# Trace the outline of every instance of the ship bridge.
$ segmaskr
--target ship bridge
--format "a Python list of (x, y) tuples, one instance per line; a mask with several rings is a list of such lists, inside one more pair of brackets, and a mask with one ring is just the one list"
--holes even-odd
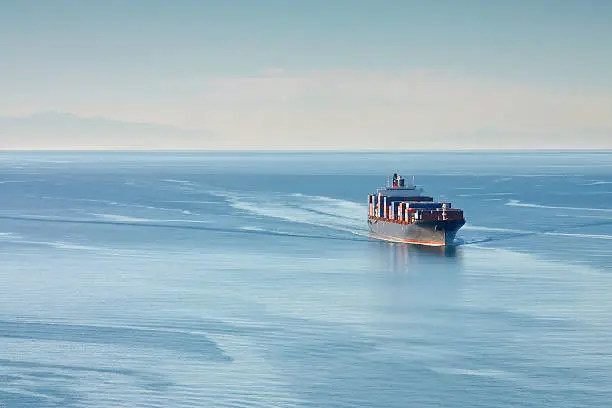
[(412, 184), (406, 184), (404, 178), (397, 174), (394, 174), (393, 177), (392, 182), (387, 181), (387, 185), (385, 187), (377, 189), (377, 195), (387, 196), (392, 198), (415, 197), (422, 196), (423, 189), (419, 187), (414, 184), (414, 177)]

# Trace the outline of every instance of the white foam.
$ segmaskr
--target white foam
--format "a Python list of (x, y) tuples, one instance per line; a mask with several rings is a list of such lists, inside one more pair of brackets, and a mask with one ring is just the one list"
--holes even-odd
[(0, 388), (3, 393), (12, 394), (20, 396), (30, 397), (34, 399), (40, 399), (45, 400), (54, 405), (64, 402), (63, 398), (41, 392), (37, 392), (29, 390), (14, 386), (4, 386)]
[(214, 201), (194, 200), (171, 200), (165, 202), (172, 203), (178, 203), (197, 204), (218, 204), (218, 202)]
[(590, 183), (586, 183), (582, 185), (586, 186), (599, 185), (608, 184), (612, 184), (612, 181), (605, 181), (597, 180)]
[[(104, 204), (116, 207), (131, 208), (136, 208), (152, 210), (156, 211), (169, 212), (176, 212), (184, 214), (197, 214), (185, 209), (177, 208), (158, 207), (149, 205), (135, 204), (123, 203), (114, 201), (95, 199), (80, 198), (76, 198), (75, 201), (98, 203)], [(208, 203), (203, 201), (167, 201), (165, 202), (186, 203)], [(55, 197), (45, 196), (44, 198), (48, 199), (65, 200), (65, 198), (59, 197)]]
[(93, 251), (97, 251), (110, 250), (107, 248), (97, 247), (67, 242), (61, 241), (39, 241), (24, 239), (20, 236), (11, 236), (11, 239), (7, 240), (8, 241), (17, 244), (30, 245), (41, 246), (45, 246), (52, 247), (58, 249), (81, 250)]
[(71, 243), (65, 242), (50, 242), (48, 243), (42, 243), (40, 244), (45, 244), (59, 249), (80, 250), (103, 250), (104, 248), (89, 246)]
[(263, 228), (255, 226), (244, 226), (240, 227), (241, 230), (252, 231), (256, 231), (267, 232), (267, 230)]
[(328, 197), (291, 194), (274, 194), (250, 195), (227, 192), (209, 192), (212, 194), (226, 199), (232, 208), (260, 216), (281, 219), (286, 221), (306, 224), (338, 230), (352, 232), (356, 229), (363, 230), (365, 226), (365, 218), (363, 214), (367, 214), (367, 207), (355, 202)]
[[(478, 193), (474, 192), (469, 194), (464, 193), (457, 195), (460, 197), (472, 197), (476, 196), (480, 197), (493, 196), (507, 196), (515, 194), (513, 193), (507, 192), (503, 192), (483, 193)], [(444, 197), (441, 194), (440, 198)]]
[[(310, 196), (313, 202), (311, 203), (307, 201), (302, 204), (303, 208), (310, 209), (325, 213), (336, 217), (340, 217), (361, 222), (363, 218), (362, 215), (367, 212), (367, 207), (363, 204), (345, 200), (321, 196)], [(308, 199), (308, 196), (302, 196)]]
[(520, 234), (531, 234), (546, 235), (568, 237), (580, 238), (601, 239), (612, 239), (612, 235), (600, 234), (582, 234), (578, 233), (556, 232), (543, 232), (522, 230), (516, 229), (504, 228), (482, 227), (484, 226), (470, 225), (467, 224), (462, 228), (466, 230), (479, 231), (506, 232)]
[(500, 232), (504, 232), (522, 234), (533, 234), (555, 236), (562, 236), (578, 238), (601, 239), (610, 240), (612, 239), (612, 235), (600, 234), (590, 234), (574, 233), (552, 232), (542, 232), (513, 229), (498, 228), (479, 226), (466, 225), (463, 228), (466, 230), (483, 231)]
[(608, 240), (612, 240), (612, 235), (600, 234), (589, 234), (569, 233), (547, 232), (543, 234), (545, 235), (560, 236), (575, 237), (580, 238), (601, 239)]
[(511, 200), (504, 205), (510, 206), (523, 207), (533, 208), (554, 209), (559, 209), (581, 211), (589, 211), (608, 212), (612, 212), (612, 209), (608, 208), (600, 208), (578, 207), (556, 206), (544, 205), (529, 203), (523, 203), (518, 200)]
[(121, 222), (154, 222), (155, 220), (140, 218), (126, 216), (113, 214), (102, 214), (92, 213), (92, 215), (108, 220), (112, 221)]
[(162, 179), (162, 181), (179, 184), (186, 185), (193, 185), (194, 183), (190, 181), (186, 180), (165, 179), (164, 179)]
[(211, 222), (207, 220), (183, 219), (164, 219), (162, 220), (154, 220), (154, 222), (160, 222), (165, 223), (163, 222), (174, 223), (189, 223), (204, 224), (208, 224)]
[(18, 238), (22, 237), (20, 235), (10, 232), (0, 232), (0, 240), (4, 240), (4, 241)]
[(443, 374), (460, 375), (479, 376), (483, 377), (500, 378), (510, 378), (514, 376), (509, 373), (501, 370), (493, 369), (466, 369), (458, 368), (436, 367), (432, 367), (431, 370)]
[(534, 233), (536, 232), (523, 230), (515, 229), (497, 228), (493, 227), (479, 226), (469, 225), (467, 224), (462, 228), (466, 230), (485, 231), (499, 232), (520, 233)]
[(162, 219), (140, 218), (121, 215), (113, 214), (106, 214), (90, 213), (99, 218), (115, 222), (136, 223), (211, 223), (207, 220), (187, 219)]

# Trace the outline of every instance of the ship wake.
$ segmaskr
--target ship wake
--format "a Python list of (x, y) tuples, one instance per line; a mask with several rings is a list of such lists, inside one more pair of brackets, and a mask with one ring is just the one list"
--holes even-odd
[(228, 204), (238, 212), (263, 218), (273, 218), (292, 223), (297, 223), (359, 235), (367, 234), (367, 228), (364, 216), (367, 212), (367, 206), (356, 202), (323, 196), (314, 196), (296, 193), (292, 194), (275, 193), (259, 194), (251, 194), (215, 191), (210, 193), (216, 196), (225, 199)]

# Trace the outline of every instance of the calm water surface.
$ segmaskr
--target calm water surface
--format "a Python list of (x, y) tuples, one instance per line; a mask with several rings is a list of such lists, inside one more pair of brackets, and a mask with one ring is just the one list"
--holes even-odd
[[(396, 153), (0, 153), (0, 407), (605, 407), (612, 397), (612, 152)], [(464, 209), (467, 220), (454, 249), (424, 248), (372, 240), (366, 232), (367, 196), (395, 171), (423, 186), (428, 193)]]

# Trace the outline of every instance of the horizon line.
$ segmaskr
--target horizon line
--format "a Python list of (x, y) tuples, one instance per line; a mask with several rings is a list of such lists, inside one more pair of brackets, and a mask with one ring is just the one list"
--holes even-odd
[(266, 149), (260, 148), (251, 149), (201, 148), (186, 149), (174, 148), (138, 148), (134, 149), (126, 148), (105, 148), (101, 149), (91, 148), (72, 148), (58, 149), (36, 148), (0, 148), (0, 152), (81, 152), (86, 153), (91, 152), (162, 153), (166, 152), (171, 153), (225, 153), (229, 152), (260, 153), (332, 153), (336, 152), (355, 153), (400, 153), (423, 152), (532, 152), (557, 152), (562, 151), (569, 152), (573, 151), (588, 152), (608, 152), (612, 151), (612, 146), (608, 148), (587, 147), (583, 148), (578, 147), (540, 148), (531, 148), (527, 147), (519, 148), (473, 148), (419, 149), (341, 149), (337, 148), (331, 149), (301, 149), (279, 148)]

